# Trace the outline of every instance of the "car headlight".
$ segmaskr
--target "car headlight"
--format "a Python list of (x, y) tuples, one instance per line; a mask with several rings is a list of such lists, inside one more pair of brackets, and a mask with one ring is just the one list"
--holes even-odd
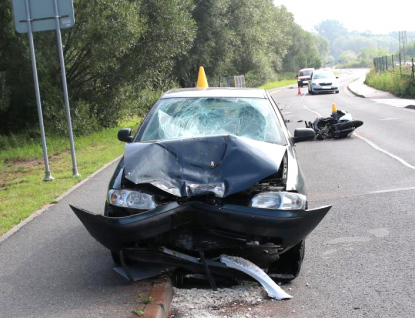
[(316, 83), (312, 83), (312, 86), (318, 86), (318, 84)]
[(126, 190), (109, 190), (108, 196), (110, 204), (121, 207), (131, 208), (144, 210), (148, 210), (156, 208), (156, 205), (152, 196), (148, 194), (136, 191)]
[(298, 210), (305, 209), (306, 205), (306, 196), (298, 193), (286, 192), (264, 192), (254, 196), (251, 201), (251, 206), (253, 207), (266, 209), (285, 210)]

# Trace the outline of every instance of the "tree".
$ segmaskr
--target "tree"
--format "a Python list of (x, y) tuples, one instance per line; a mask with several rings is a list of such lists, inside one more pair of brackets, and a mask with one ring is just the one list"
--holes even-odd
[[(74, 129), (75, 133), (84, 133), (104, 127), (113, 126), (140, 97), (140, 88), (163, 89), (172, 81), (172, 70), (176, 57), (187, 52), (194, 38), (194, 25), (191, 16), (192, 0), (128, 1), (96, 0), (74, 0), (76, 23), (72, 29), (62, 30), (68, 84)], [(14, 30), (10, 1), (0, 2), (0, 99), (0, 133), (25, 129), (29, 127), (36, 127), (37, 119), (36, 107), (26, 35), (17, 35)], [(60, 70), (55, 31), (34, 33), (45, 123), (47, 130), (56, 133), (66, 133), (66, 119), (64, 111)]]
[(342, 25), (342, 23), (336, 20), (332, 20), (328, 19), (321, 22), (317, 25), (314, 28), (320, 36), (325, 38), (329, 40), (330, 44), (332, 44), (332, 43), (335, 39), (348, 34), (348, 30)]
[(231, 60), (233, 56), (235, 37), (233, 31), (229, 28), (230, 22), (228, 11), (231, 0), (196, 0), (192, 16), (195, 22), (197, 32), (192, 46), (186, 55), (182, 55), (176, 62), (175, 73), (179, 80), (180, 85), (184, 87), (194, 86), (197, 77), (198, 67), (203, 65), (209, 78), (207, 79), (227, 75), (232, 69), (232, 65)]
[(287, 35), (288, 35), (292, 42), (288, 49), (288, 52), (284, 59), (284, 70), (290, 72), (297, 72), (299, 69), (311, 67), (318, 68), (322, 66), (322, 61), (326, 59), (328, 47), (328, 41), (309, 32), (305, 31), (298, 25), (293, 22)]
[(238, 0), (231, 3), (230, 10), (230, 16), (232, 20), (231, 27), (235, 34), (237, 41), (235, 47), (233, 63), (237, 71), (241, 74), (247, 74), (250, 79), (249, 85), (254, 86), (260, 85), (267, 81), (276, 77), (276, 72), (282, 68), (282, 60), (286, 53), (289, 42), (285, 35), (288, 29), (292, 15), (288, 14), (285, 7), (275, 7), (271, 0)]
[(15, 132), (21, 129), (28, 127), (28, 123), (36, 122), (37, 118), (34, 89), (33, 88), (32, 76), (27, 36), (17, 34), (14, 27), (12, 12), (11, 1), (2, 1), (0, 4), (0, 133)]

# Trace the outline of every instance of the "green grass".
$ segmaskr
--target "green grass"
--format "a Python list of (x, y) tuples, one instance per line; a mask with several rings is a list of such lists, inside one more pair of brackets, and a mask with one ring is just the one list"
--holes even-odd
[(297, 83), (297, 80), (295, 79), (291, 80), (284, 80), (271, 82), (263, 85), (258, 88), (268, 90), (281, 87), (292, 85)]
[(76, 178), (72, 177), (72, 164), (68, 138), (53, 138), (48, 135), (47, 140), (50, 168), (54, 181), (43, 182), (45, 173), (42, 149), (40, 140), (29, 140), (23, 136), (11, 137), (21, 141), (19, 146), (11, 146), (0, 150), (0, 236), (46, 204), (56, 203), (56, 198), (104, 165), (122, 154), (124, 149), (124, 144), (116, 139), (118, 128), (125, 127), (137, 128), (140, 118), (135, 119), (124, 122), (118, 127), (110, 129), (105, 129), (87, 136), (75, 138), (75, 146), (78, 170), (82, 177)]
[(389, 92), (397, 96), (407, 98), (415, 98), (415, 84), (411, 81), (409, 72), (403, 72), (401, 77), (399, 70), (392, 72), (376, 72), (376, 70), (371, 70), (366, 77), (366, 84), (367, 84), (377, 89)]

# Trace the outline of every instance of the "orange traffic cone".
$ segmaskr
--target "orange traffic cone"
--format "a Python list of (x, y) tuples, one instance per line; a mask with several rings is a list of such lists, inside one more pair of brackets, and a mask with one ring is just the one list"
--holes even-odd
[(301, 90), (299, 86), (298, 87), (298, 95), (301, 95)]
[(204, 88), (204, 89), (208, 88), (208, 84), (206, 76), (204, 70), (203, 66), (200, 66), (198, 76), (197, 83), (196, 87), (199, 88)]

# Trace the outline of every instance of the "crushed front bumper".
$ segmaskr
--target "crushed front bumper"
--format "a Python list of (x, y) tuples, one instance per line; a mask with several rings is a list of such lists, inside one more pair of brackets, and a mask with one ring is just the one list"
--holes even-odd
[(289, 248), (306, 238), (309, 233), (315, 228), (329, 211), (332, 206), (325, 206), (315, 209), (294, 211), (269, 210), (229, 204), (218, 206), (211, 205), (199, 202), (190, 202), (182, 204), (174, 202), (149, 211), (126, 217), (115, 218), (96, 215), (82, 209), (70, 206), (92, 236), (103, 245), (112, 251), (117, 252), (135, 242), (152, 238), (190, 225), (230, 233), (247, 237), (263, 238), (277, 240), (282, 249)]

